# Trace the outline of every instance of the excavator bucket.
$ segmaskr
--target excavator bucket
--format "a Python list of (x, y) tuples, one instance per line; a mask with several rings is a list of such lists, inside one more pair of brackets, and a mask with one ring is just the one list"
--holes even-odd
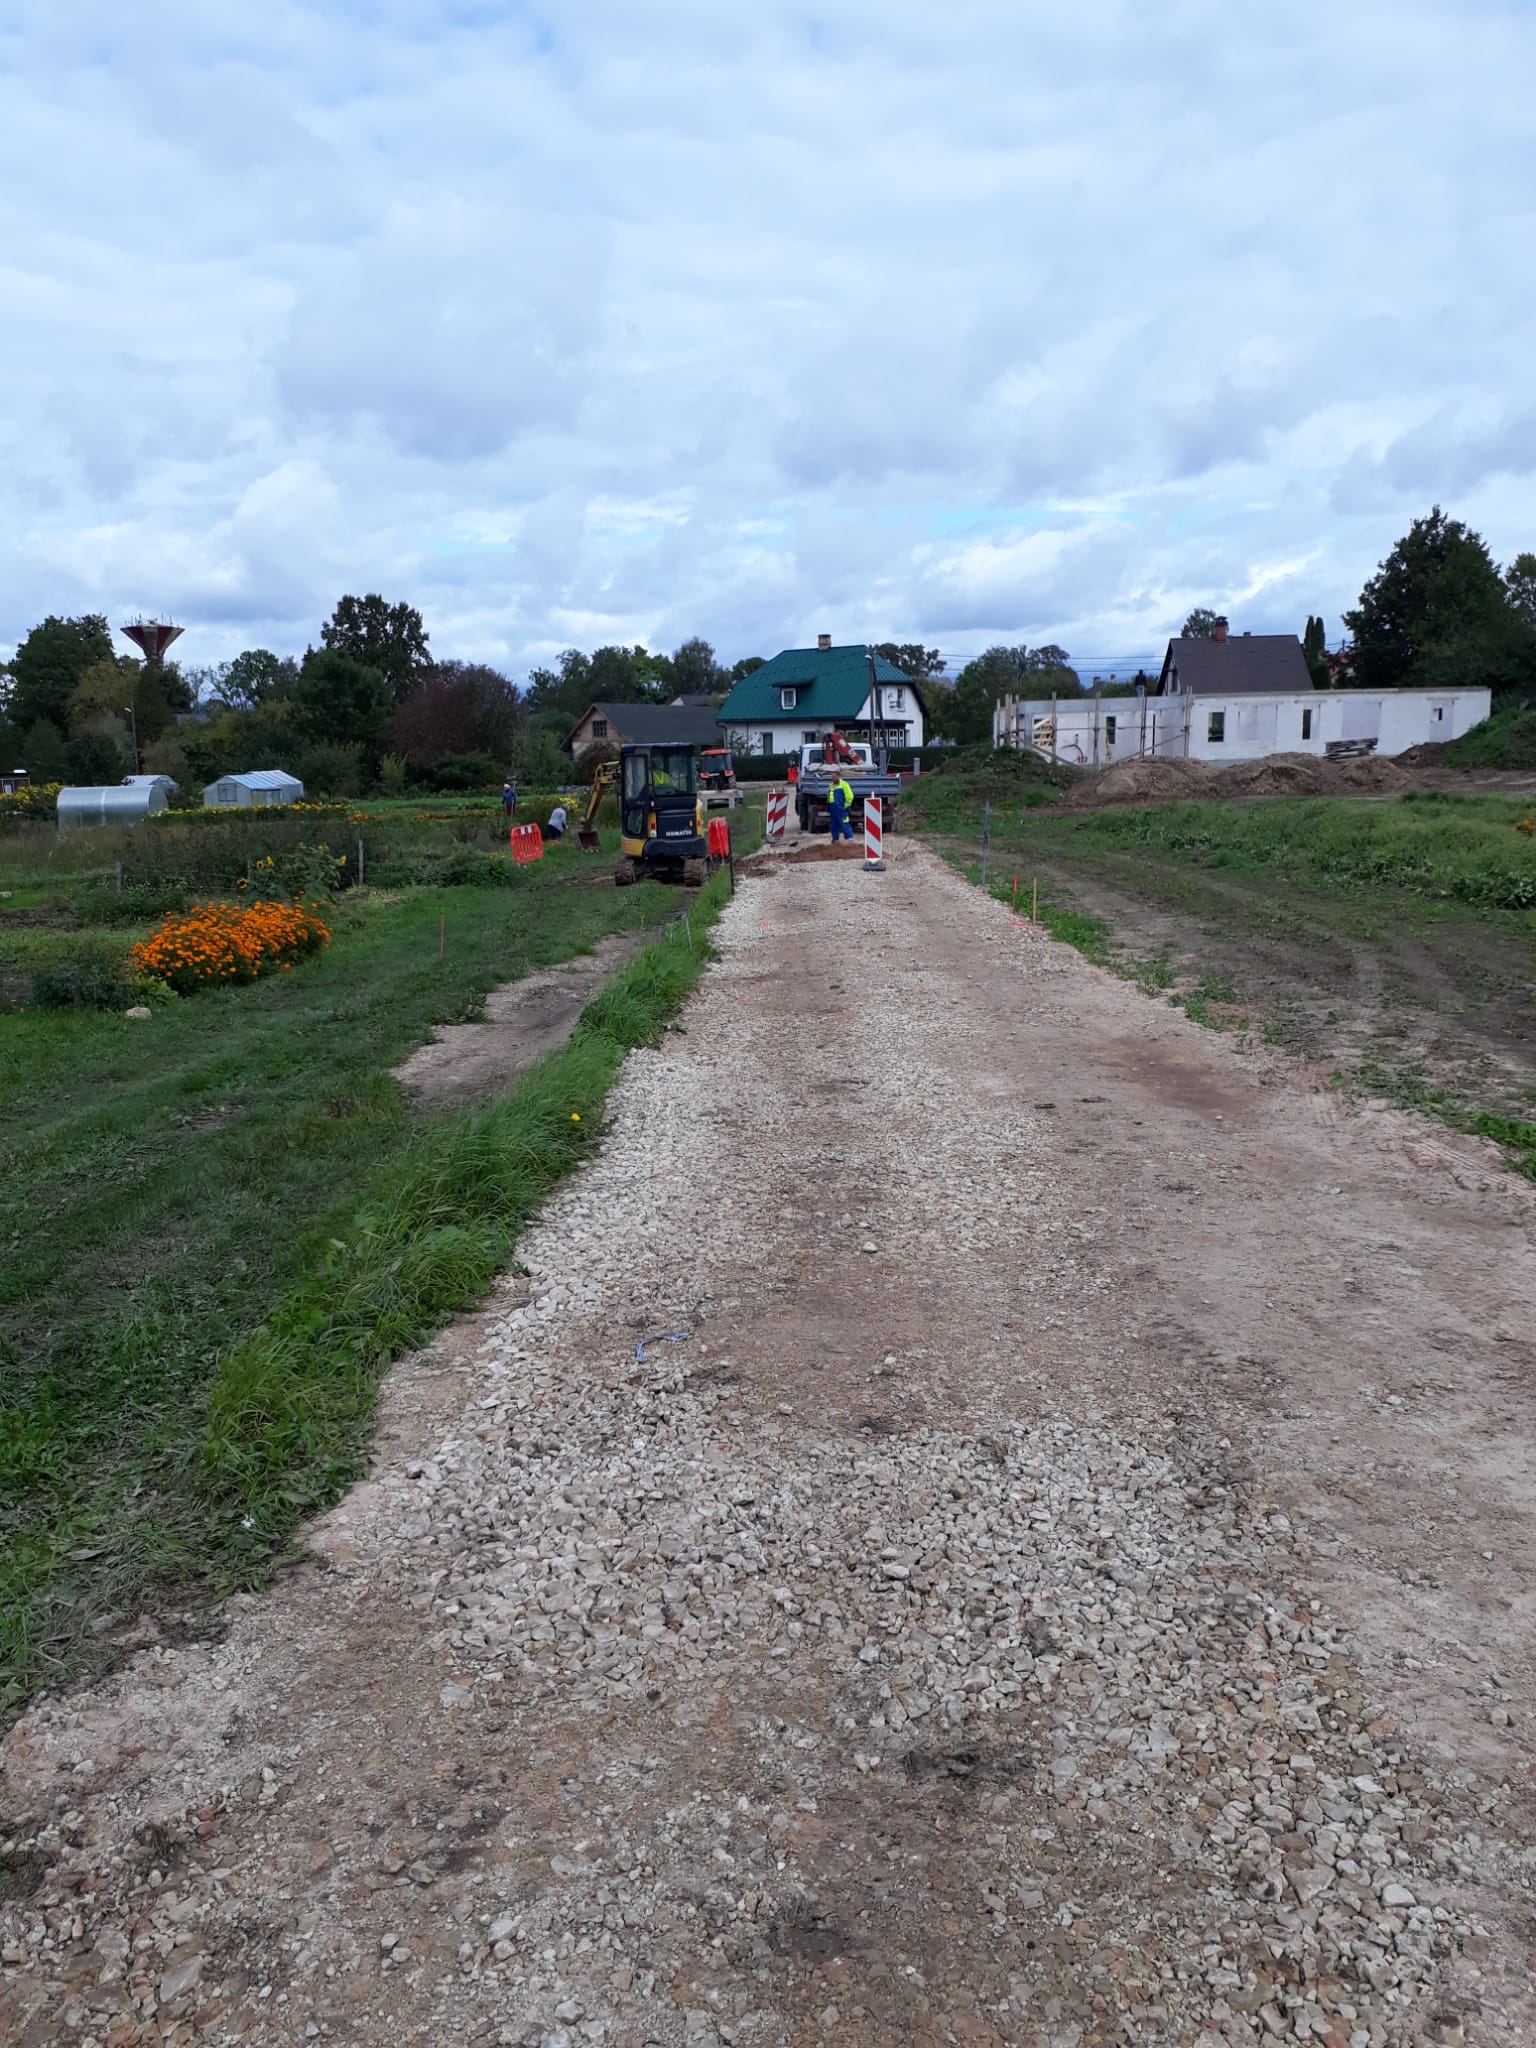
[(600, 853), (602, 849), (600, 834), (595, 825), (583, 825), (578, 828), (577, 840), (580, 850), (592, 853)]

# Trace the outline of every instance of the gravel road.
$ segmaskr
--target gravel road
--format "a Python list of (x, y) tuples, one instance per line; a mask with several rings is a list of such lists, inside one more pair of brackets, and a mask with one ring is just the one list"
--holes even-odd
[(1339, 2048), (1536, 2040), (1531, 1418), (1536, 1296), (1529, 1189), (1503, 1176), (1489, 1150), (1393, 1112), (1349, 1114), (1315, 1075), (1204, 1030), (1023, 926), (908, 842), (891, 844), (888, 872), (783, 863), (743, 886), (719, 930), (720, 959), (665, 1046), (626, 1064), (599, 1153), (553, 1203), (490, 1303), (390, 1378), (372, 1477), (314, 1531), (315, 1562), (233, 1609), (217, 1645), (148, 1647), (108, 1685), (37, 1707), (5, 1741), (0, 1866), (0, 2036), (10, 2043), (656, 2044), (961, 2043), (974, 2048), (1321, 2042)]

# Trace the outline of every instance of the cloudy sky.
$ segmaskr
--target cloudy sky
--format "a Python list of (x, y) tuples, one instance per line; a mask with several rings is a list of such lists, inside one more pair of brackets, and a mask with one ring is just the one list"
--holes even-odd
[(1236, 628), (1299, 630), (1309, 609), (1337, 616), (1410, 519), (1437, 499), (1481, 529), (1500, 560), (1536, 542), (1536, 153), (1534, 0), (1136, 0), (752, 0), (335, 0), (218, 7), (187, 0), (0, 0), (0, 652), (47, 611), (172, 615), (192, 663), (260, 644), (301, 651), (341, 592), (377, 589), (421, 606), (436, 651), (524, 668), (565, 645), (707, 635), (727, 659), (812, 638), (920, 637), (956, 660), (997, 639), (1058, 640), (1080, 656), (1155, 649), (1195, 602), (1228, 610)]

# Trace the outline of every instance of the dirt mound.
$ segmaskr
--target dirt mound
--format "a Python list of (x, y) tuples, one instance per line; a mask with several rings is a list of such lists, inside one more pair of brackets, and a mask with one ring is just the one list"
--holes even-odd
[(1366, 755), (1326, 764), (1330, 775), (1329, 793), (1349, 792), (1354, 793), (1385, 792), (1407, 787), (1414, 779), (1407, 769), (1391, 758), (1374, 755)]
[(1316, 796), (1331, 793), (1334, 786), (1330, 773), (1333, 765), (1311, 755), (1299, 753), (1282, 753), (1224, 765), (1212, 773), (1213, 794), (1236, 798), (1279, 796)]
[(1212, 794), (1216, 772), (1203, 763), (1182, 758), (1134, 758), (1113, 764), (1082, 779), (1066, 796), (1063, 803), (1070, 807), (1095, 807), (1117, 803), (1162, 802), (1202, 798)]
[(1215, 798), (1245, 800), (1275, 797), (1320, 797), (1387, 792), (1408, 786), (1415, 778), (1395, 760), (1369, 755), (1334, 761), (1304, 753), (1287, 752), (1218, 766), (1184, 758), (1138, 758), (1125, 760), (1085, 776), (1064, 798), (1066, 808), (1089, 808), (1128, 803), (1162, 803)]

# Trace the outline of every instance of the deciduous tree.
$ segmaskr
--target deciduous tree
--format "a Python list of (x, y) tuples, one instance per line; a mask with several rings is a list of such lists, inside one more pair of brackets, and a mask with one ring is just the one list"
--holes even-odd
[(1351, 682), (1358, 688), (1487, 686), (1496, 694), (1536, 682), (1536, 630), (1518, 610), (1481, 537), (1437, 506), (1411, 526), (1365, 586), (1358, 607), (1344, 615), (1353, 643)]
[(98, 663), (116, 660), (106, 617), (92, 614), (73, 618), (50, 616), (24, 636), (10, 664), (13, 680), (9, 716), (17, 726), (29, 732), (39, 720), (48, 720), (61, 735), (68, 722), (71, 697), (85, 672)]
[(403, 701), (430, 665), (428, 637), (421, 613), (403, 601), (392, 605), (374, 592), (363, 597), (344, 596), (320, 631), (325, 649), (347, 657), (384, 675), (395, 703)]
[(1190, 612), (1181, 629), (1181, 637), (1214, 638), (1220, 616), (1213, 610), (1205, 607), (1197, 607)]

